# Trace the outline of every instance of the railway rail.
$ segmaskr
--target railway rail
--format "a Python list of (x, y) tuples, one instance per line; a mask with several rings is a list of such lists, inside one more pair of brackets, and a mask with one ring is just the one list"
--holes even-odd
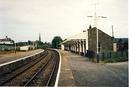
[(51, 49), (47, 50), (46, 50), (42, 53), (40, 55), (34, 56), (33, 60), (32, 60), (28, 63), (23, 66), (13, 70), (14, 71), (7, 73), (2, 74), (4, 75), (0, 75), (0, 86), (54, 86), (55, 82), (58, 69), (59, 61), (59, 55), (57, 51), (53, 50), (49, 50)]

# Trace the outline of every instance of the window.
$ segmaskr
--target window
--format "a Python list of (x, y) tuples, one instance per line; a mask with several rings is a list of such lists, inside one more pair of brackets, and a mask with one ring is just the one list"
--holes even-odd
[(98, 46), (98, 52), (102, 51), (101, 50), (101, 43), (99, 41)]

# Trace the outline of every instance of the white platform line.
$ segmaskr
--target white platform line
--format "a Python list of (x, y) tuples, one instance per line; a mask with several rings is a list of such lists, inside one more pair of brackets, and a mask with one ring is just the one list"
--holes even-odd
[(31, 55), (20, 58), (15, 60), (11, 61), (1, 64), (0, 65), (1, 68), (3, 66), (9, 64), (22, 60), (26, 59), (26, 58), (34, 56), (44, 51), (45, 50), (43, 50), (39, 52)]
[(59, 66), (56, 79), (54, 87), (58, 87), (59, 78), (61, 69), (61, 56), (60, 52), (56, 50), (59, 54), (60, 60), (59, 62)]

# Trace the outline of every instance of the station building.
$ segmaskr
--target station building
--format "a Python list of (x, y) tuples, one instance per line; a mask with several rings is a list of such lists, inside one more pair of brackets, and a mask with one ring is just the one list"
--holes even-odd
[[(96, 39), (97, 29), (95, 27), (93, 28), (92, 29), (90, 25), (89, 29), (86, 30), (81, 33), (75, 35), (64, 40), (61, 44), (61, 49), (64, 50), (70, 51), (84, 56), (95, 56), (97, 49), (97, 37)], [(113, 40), (114, 38), (107, 34), (102, 31), (103, 30), (98, 29), (98, 49), (99, 53), (102, 52), (109, 52), (113, 51)]]

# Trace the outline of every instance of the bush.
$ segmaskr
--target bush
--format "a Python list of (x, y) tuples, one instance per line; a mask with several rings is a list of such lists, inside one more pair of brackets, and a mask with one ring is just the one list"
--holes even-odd
[(128, 58), (113, 58), (111, 59), (112, 58), (104, 60), (105, 64), (106, 63), (110, 62), (109, 63), (119, 62), (123, 62), (128, 61)]

